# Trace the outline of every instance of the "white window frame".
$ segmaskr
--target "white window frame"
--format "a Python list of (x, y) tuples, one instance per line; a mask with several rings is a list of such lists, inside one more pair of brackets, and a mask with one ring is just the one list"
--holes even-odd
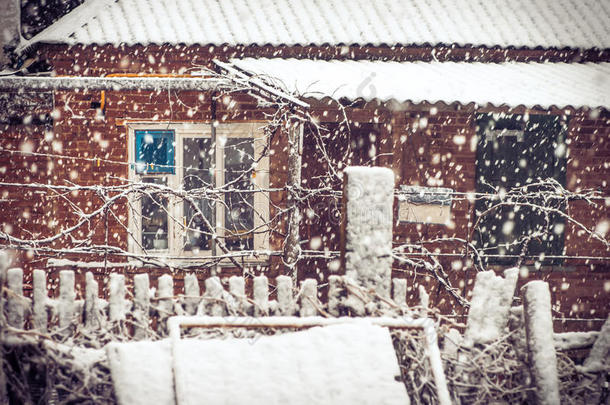
[[(215, 129), (214, 179), (216, 187), (224, 183), (224, 162), (221, 138), (254, 138), (254, 159), (259, 161), (255, 171), (256, 176), (254, 180), (257, 189), (269, 189), (269, 155), (262, 155), (268, 142), (262, 129), (263, 123), (258, 122), (214, 124), (208, 123), (161, 123), (139, 122), (127, 124), (129, 173), (128, 178), (130, 182), (139, 182), (142, 178), (167, 176), (168, 180), (167, 186), (180, 191), (183, 181), (183, 143), (185, 138), (212, 138)], [(135, 168), (135, 130), (160, 130), (174, 130), (175, 138), (174, 152), (176, 169), (174, 174), (164, 173), (145, 175), (137, 174)], [(168, 257), (175, 259), (193, 259), (223, 254), (218, 247), (215, 252), (211, 250), (185, 251), (183, 245), (185, 230), (177, 222), (184, 223), (184, 203), (171, 197), (168, 203), (168, 214), (176, 219), (168, 218), (168, 249), (148, 249), (146, 253), (151, 256)], [(253, 247), (255, 251), (265, 251), (269, 249), (269, 234), (264, 228), (268, 222), (270, 201), (268, 192), (255, 192), (254, 197), (254, 224)], [(143, 254), (142, 239), (141, 196), (134, 196), (130, 202), (128, 225), (129, 230), (128, 241), (128, 249), (130, 253)], [(224, 205), (217, 202), (215, 212), (216, 235), (223, 237), (226, 231), (224, 226), (225, 210)], [(263, 255), (259, 255), (256, 261), (267, 260)]]

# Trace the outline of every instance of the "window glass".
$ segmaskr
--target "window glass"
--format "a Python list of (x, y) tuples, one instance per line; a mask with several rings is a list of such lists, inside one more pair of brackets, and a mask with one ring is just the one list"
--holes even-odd
[[(145, 194), (142, 198), (142, 245), (145, 250), (159, 250), (168, 248), (168, 231), (167, 198), (161, 196), (160, 193), (152, 193), (149, 195)], [(147, 183), (167, 185), (167, 177), (149, 177), (141, 179), (143, 183)]]
[[(253, 236), (250, 231), (254, 228), (254, 195), (250, 192), (231, 192), (225, 194), (225, 240), (227, 248), (253, 250)], [(254, 152), (254, 142), (252, 138), (228, 138), (223, 149), (225, 186), (230, 189), (253, 190), (253, 173), (252, 169)]]
[[(211, 146), (211, 138), (183, 138), (183, 186), (186, 191), (200, 189), (213, 188), (213, 164), (214, 150)], [(214, 225), (214, 200), (203, 198), (192, 202), (184, 201), (184, 221), (187, 228), (184, 244), (184, 251), (200, 250), (207, 250), (211, 249), (210, 243), (212, 231), (207, 224)]]
[(165, 173), (174, 173), (174, 131), (170, 130), (135, 130), (136, 143), (135, 147), (136, 165), (136, 172), (139, 174)]

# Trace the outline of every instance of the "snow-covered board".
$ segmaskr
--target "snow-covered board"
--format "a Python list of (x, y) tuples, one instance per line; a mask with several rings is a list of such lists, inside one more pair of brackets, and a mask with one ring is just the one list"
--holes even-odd
[(257, 339), (197, 340), (177, 340), (174, 347), (174, 366), (177, 402), (182, 405), (201, 404), (339, 404), (408, 404), (409, 400), (405, 387), (396, 377), (401, 376), (390, 334), (388, 329), (365, 322), (357, 322), (314, 328), (303, 331), (274, 336), (263, 336)]

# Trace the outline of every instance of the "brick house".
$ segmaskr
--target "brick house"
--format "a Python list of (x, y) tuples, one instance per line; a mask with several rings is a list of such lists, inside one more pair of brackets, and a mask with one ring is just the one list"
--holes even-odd
[[(93, 271), (102, 279), (109, 271), (162, 273), (196, 271), (204, 277), (214, 271), (222, 277), (245, 271), (275, 276), (284, 272), (288, 232), (290, 131), (276, 130), (271, 136), (260, 129), (276, 110), (259, 99), (270, 88), (301, 101), (309, 124), (301, 125), (301, 187), (319, 192), (302, 204), (298, 239), (305, 254), (298, 264), (298, 278), (315, 277), (323, 284), (336, 267), (336, 253), (339, 249), (338, 198), (340, 176), (330, 179), (326, 173), (352, 164), (390, 166), (396, 174), (395, 245), (421, 245), (443, 265), (453, 286), (466, 297), (477, 270), (468, 252), (472, 247), (484, 250), (483, 266), (499, 270), (520, 263), (522, 279), (542, 278), (551, 282), (555, 315), (577, 329), (589, 318), (595, 328), (610, 310), (609, 246), (583, 229), (606, 235), (608, 224), (610, 106), (610, 9), (602, 2), (540, 0), (516, 5), (514, 1), (498, 0), (482, 5), (466, 1), (360, 2), (214, 1), (89, 0), (35, 36), (21, 41), (14, 51), (27, 65), (19, 74), (77, 77), (197, 77), (205, 68), (247, 81), (258, 88), (238, 91), (150, 90), (72, 90), (4, 92), (0, 160), (4, 245), (16, 245), (8, 236), (25, 240), (55, 235), (101, 205), (96, 185), (119, 187), (132, 181), (185, 190), (234, 184), (266, 191), (255, 193), (226, 192), (221, 202), (198, 204), (204, 224), (187, 204), (156, 200), (149, 192), (131, 205), (123, 201), (91, 220), (74, 235), (16, 252), (23, 267)], [(478, 218), (491, 204), (484, 196), (523, 185), (536, 178), (552, 178), (569, 191), (596, 190), (595, 209), (581, 200), (553, 208), (571, 215), (573, 222), (558, 214), (545, 215), (509, 207), (486, 219)], [(453, 300), (428, 273), (396, 259), (393, 276), (411, 279), (408, 300), (417, 303), (418, 285), (425, 285), (434, 304), (448, 312), (455, 310)], [(17, 183), (91, 186), (80, 190), (17, 187)], [(542, 230), (551, 227), (550, 234), (522, 244), (510, 244), (519, 236)], [(172, 262), (133, 261), (144, 251), (158, 252)], [(210, 258), (222, 256), (223, 250), (255, 252), (231, 261)], [(410, 246), (399, 254), (415, 260), (425, 251)], [(175, 204), (174, 217), (157, 209), (162, 204)]]

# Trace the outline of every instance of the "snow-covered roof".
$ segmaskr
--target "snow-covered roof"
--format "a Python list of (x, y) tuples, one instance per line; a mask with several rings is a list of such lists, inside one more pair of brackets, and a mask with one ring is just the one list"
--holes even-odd
[(389, 100), (419, 102), (469, 103), (534, 107), (610, 107), (610, 63), (510, 63), (428, 62), (337, 61), (283, 59), (246, 58), (230, 60), (234, 67), (261, 77), (289, 91), (307, 97), (322, 99), (326, 97), (385, 101)]
[(395, 45), (450, 44), (482, 46), (520, 47), (610, 48), (610, 2), (602, 0), (323, 0), (88, 0), (86, 2), (33, 38), (23, 44), (21, 48), (36, 42), (79, 44), (222, 44), (320, 45), (325, 44)]

